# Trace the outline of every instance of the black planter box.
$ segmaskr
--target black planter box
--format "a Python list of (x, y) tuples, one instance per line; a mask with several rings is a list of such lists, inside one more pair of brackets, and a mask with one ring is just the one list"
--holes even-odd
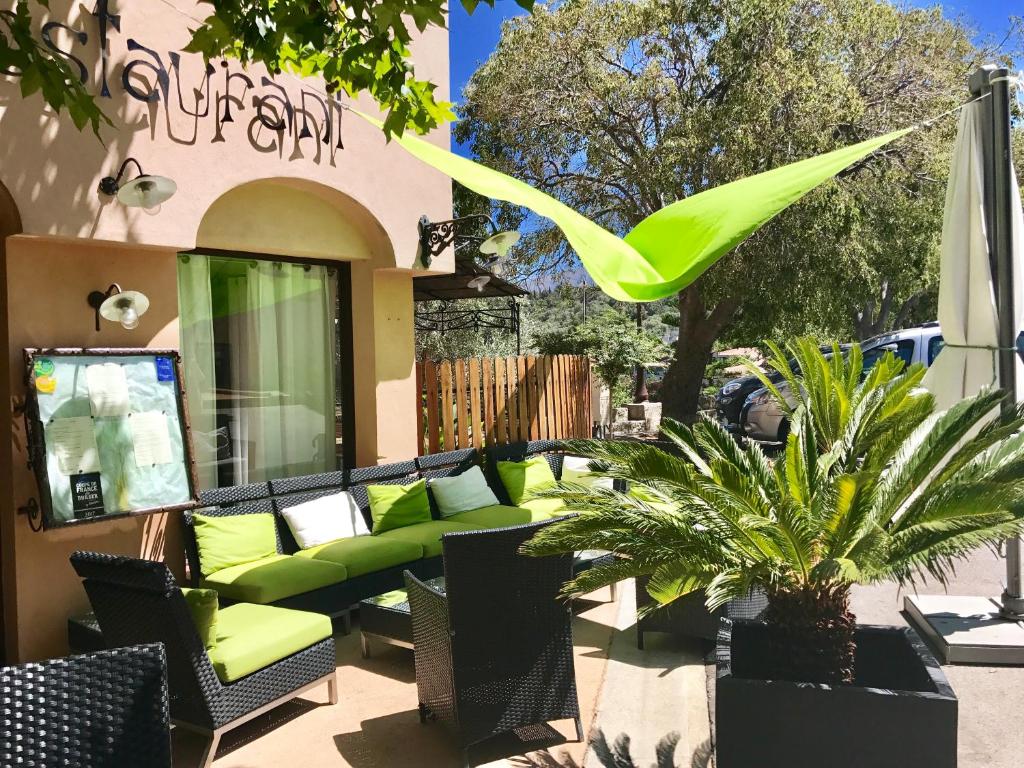
[(856, 684), (839, 686), (767, 680), (759, 674), (766, 651), (765, 624), (723, 621), (717, 646), (716, 717), (717, 768), (955, 768), (957, 761), (957, 732), (958, 702), (938, 663), (911, 628), (862, 625), (857, 626)]

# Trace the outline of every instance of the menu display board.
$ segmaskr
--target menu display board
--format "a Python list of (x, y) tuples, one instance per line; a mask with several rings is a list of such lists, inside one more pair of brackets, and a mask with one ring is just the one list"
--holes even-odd
[(30, 454), (39, 485), (44, 527), (50, 528), (115, 516), (179, 510), (198, 506), (198, 499), (179, 356), (175, 350), (123, 349), (26, 349), (27, 380), (26, 419)]

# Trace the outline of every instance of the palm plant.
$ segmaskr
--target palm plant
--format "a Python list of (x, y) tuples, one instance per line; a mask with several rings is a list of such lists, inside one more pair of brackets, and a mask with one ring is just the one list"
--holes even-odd
[[(792, 423), (786, 445), (773, 461), (756, 442), (743, 449), (715, 421), (703, 420), (691, 427), (670, 421), (662, 426), (675, 451), (638, 442), (572, 441), (567, 450), (590, 457), (592, 469), (628, 482), (630, 493), (565, 484), (542, 495), (560, 496), (577, 515), (543, 530), (526, 546), (531, 555), (605, 548), (619, 554), (617, 562), (585, 572), (564, 587), (567, 595), (578, 595), (627, 577), (650, 576), (647, 588), (659, 607), (697, 590), (704, 590), (709, 610), (759, 588), (766, 591), (772, 677), (797, 681), (853, 683), (855, 619), (848, 606), (851, 585), (890, 580), (912, 585), (923, 574), (945, 584), (958, 560), (979, 547), (1019, 534), (1024, 526), (1024, 419), (1020, 410), (1002, 422), (991, 418), (1003, 395), (990, 390), (937, 414), (933, 397), (919, 386), (925, 370), (887, 354), (865, 374), (859, 346), (826, 357), (811, 340), (801, 339), (788, 344), (789, 356), (773, 346), (771, 362), (788, 383), (793, 405), (765, 378)], [(797, 359), (799, 375), (789, 366), (787, 356)]]

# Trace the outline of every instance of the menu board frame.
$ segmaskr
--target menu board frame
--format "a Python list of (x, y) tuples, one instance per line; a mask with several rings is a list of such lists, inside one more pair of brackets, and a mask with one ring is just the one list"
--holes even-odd
[[(42, 529), (47, 530), (160, 513), (172, 513), (200, 507), (199, 490), (180, 354), (175, 349), (131, 348), (24, 348), (26, 394), (24, 412), (26, 443), (30, 466), (36, 477), (39, 492)], [(55, 514), (49, 473), (45, 426), (41, 422), (36, 361), (45, 358), (77, 358), (103, 357), (107, 358), (134, 357), (152, 358), (156, 369), (159, 359), (170, 359), (174, 373), (174, 392), (177, 411), (172, 421), (180, 431), (185, 478), (188, 485), (188, 499), (182, 502), (136, 508), (67, 520), (58, 518)], [(90, 502), (85, 495), (76, 496), (72, 493), (75, 509)], [(95, 474), (98, 482), (99, 472), (75, 475), (82, 478)]]

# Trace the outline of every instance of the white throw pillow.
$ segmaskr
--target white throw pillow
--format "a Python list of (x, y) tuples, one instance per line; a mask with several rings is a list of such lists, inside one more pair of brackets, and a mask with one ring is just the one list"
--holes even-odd
[(358, 506), (350, 493), (344, 491), (285, 508), (281, 512), (300, 548), (307, 549), (336, 540), (369, 534), (365, 520)]
[(429, 486), (442, 518), (466, 511), (498, 505), (499, 501), (489, 486), (479, 466), (473, 466), (461, 474), (452, 477), (431, 479)]
[(612, 478), (599, 475), (592, 473), (589, 468), (590, 459), (582, 457), (568, 455), (563, 457), (562, 474), (562, 481), (583, 485), (589, 487), (610, 489), (614, 487)]

